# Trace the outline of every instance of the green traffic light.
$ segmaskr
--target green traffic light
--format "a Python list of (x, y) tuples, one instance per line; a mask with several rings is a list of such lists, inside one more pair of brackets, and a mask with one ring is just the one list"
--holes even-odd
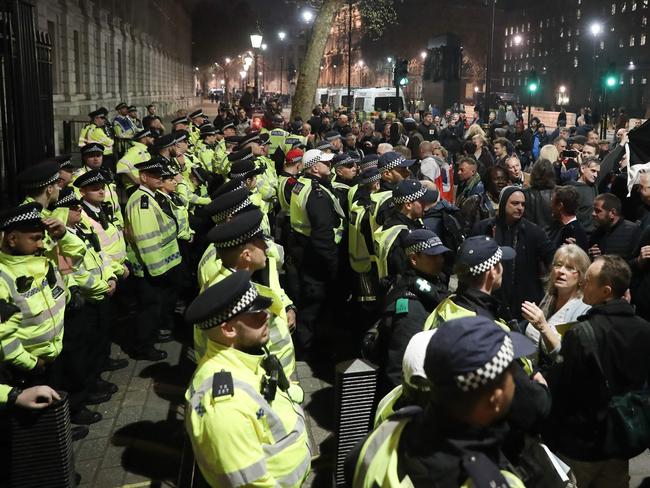
[(614, 76), (608, 76), (606, 80), (606, 84), (608, 87), (612, 87), (616, 84), (616, 80)]
[(409, 81), (408, 77), (404, 77), (400, 79), (399, 83), (402, 87), (403, 86), (407, 85)]
[(538, 87), (537, 83), (532, 82), (534, 83), (529, 84), (529, 90), (531, 93), (535, 93), (536, 92)]

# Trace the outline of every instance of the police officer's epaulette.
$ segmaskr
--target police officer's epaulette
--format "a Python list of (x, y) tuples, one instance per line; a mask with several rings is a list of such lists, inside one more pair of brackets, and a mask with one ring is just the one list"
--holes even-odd
[(15, 314), (20, 312), (20, 308), (13, 303), (7, 301), (3, 299), (0, 299), (0, 323), (3, 323), (7, 321)]
[(424, 410), (420, 406), (414, 405), (410, 405), (402, 408), (396, 411), (388, 417), (388, 420), (399, 420), (406, 419), (414, 417), (422, 412)]
[(232, 375), (231, 373), (224, 370), (221, 371), (213, 375), (212, 392), (213, 399), (214, 398), (229, 396), (234, 396), (234, 387)]
[(298, 181), (295, 184), (292, 189), (292, 193), (298, 195), (305, 185), (302, 182)]
[(148, 195), (145, 194), (141, 196), (140, 203), (140, 208), (143, 209), (148, 209), (149, 207), (149, 200)]

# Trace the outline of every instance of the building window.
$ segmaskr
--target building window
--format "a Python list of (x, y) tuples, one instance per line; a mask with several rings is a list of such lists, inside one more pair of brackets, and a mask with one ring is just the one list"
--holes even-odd
[(575, 56), (573, 62), (574, 68), (577, 68), (579, 63), (578, 62), (578, 58), (576, 57)]
[(578, 21), (581, 17), (581, 10), (579, 9), (577, 9), (576, 14), (576, 19), (578, 19)]
[(511, 25), (510, 30), (510, 31), (511, 36), (514, 32), (514, 29)]
[(632, 35), (631, 34), (629, 42), (629, 46), (631, 47), (635, 45), (635, 37), (636, 36)]
[(519, 32), (519, 27), (517, 26), (515, 26), (515, 34), (518, 34)]
[(564, 32), (563, 27), (560, 31), (560, 38), (563, 38), (564, 36)]
[(644, 9), (647, 9), (649, 4), (649, 0), (642, 0), (642, 5)]
[(572, 32), (571, 29), (568, 29), (567, 32), (567, 37), (571, 37), (572, 36)]
[(600, 43), (600, 50), (604, 50), (604, 41), (601, 40)]
[(634, 0), (633, 0), (631, 6), (631, 11), (636, 11), (637, 6), (637, 2)]
[(645, 45), (646, 41), (646, 35), (641, 33), (639, 41), (639, 45), (641, 46)]
[(615, 15), (616, 13), (616, 3), (612, 3), (611, 8), (611, 15)]
[(576, 28), (575, 35), (578, 36), (580, 35), (580, 29), (578, 28)]
[(543, 28), (543, 20), (540, 20), (539, 25), (540, 28)]
[(648, 82), (647, 81), (646, 77), (642, 77), (641, 80), (641, 84), (644, 85)]
[(508, 30), (509, 31), (507, 27), (506, 26), (505, 32), (505, 36), (509, 35), (508, 34)]
[(579, 51), (579, 42), (576, 41), (574, 49), (574, 51), (577, 51), (575, 52)]
[(560, 18), (560, 23), (562, 23), (563, 25), (564, 21), (564, 17), (563, 14)]
[(539, 38), (538, 42), (541, 43), (542, 43), (543, 38), (541, 33), (539, 36)]
[(571, 43), (569, 42), (567, 42), (567, 52), (570, 52), (571, 50)]
[(641, 25), (642, 27), (646, 27), (647, 25), (647, 17), (645, 16), (643, 16), (641, 20)]
[(626, 3), (624, 0), (621, 5), (620, 12), (623, 13), (626, 11), (627, 7)]
[(624, 43), (623, 39), (620, 39), (619, 42), (619, 48), (623, 48), (624, 47)]
[(631, 75), (630, 77), (630, 81), (629, 83), (630, 85), (634, 85), (635, 82), (634, 75)]
[(530, 31), (531, 25), (529, 21), (527, 24), (527, 31)]

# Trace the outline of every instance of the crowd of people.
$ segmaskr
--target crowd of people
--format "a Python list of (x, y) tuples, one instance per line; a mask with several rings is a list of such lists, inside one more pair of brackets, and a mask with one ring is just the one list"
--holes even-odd
[[(626, 128), (618, 129), (615, 141), (601, 140), (583, 116), (576, 127), (561, 123), (552, 133), (536, 118), (525, 128), (520, 114), (482, 121), (457, 112), (380, 114), (375, 120), (358, 121), (354, 113), (317, 105), (309, 118), (286, 121), (277, 102), (268, 101), (260, 131), (251, 122), (252, 105), (242, 99), (236, 107), (221, 103), (212, 123), (200, 109), (174, 118), (168, 133), (152, 104), (142, 125), (123, 102), (111, 124), (105, 107), (92, 112), (79, 137), (81, 167), (62, 155), (27, 168), (18, 177), (26, 200), (0, 214), (0, 293), (2, 381), (0, 401), (10, 407), (42, 408), (66, 394), (77, 440), (102, 416), (87, 406), (108, 401), (117, 390), (101, 373), (127, 367), (128, 360), (111, 358), (116, 314), (129, 315), (127, 335), (120, 345), (134, 360), (161, 361), (167, 354), (156, 345), (173, 339), (178, 330), (191, 328), (196, 370), (187, 391), (186, 427), (200, 472), (211, 486), (301, 486), (310, 471), (311, 453), (301, 404), (304, 396), (295, 374), (297, 359), (325, 365), (360, 356), (378, 366), (376, 425), (367, 439), (349, 452), (346, 472), (349, 486), (464, 486), (542, 486), (569, 471), (579, 487), (628, 486), (628, 459), (642, 452), (650, 441), (649, 426), (638, 428), (634, 443), (616, 420), (624, 402), (648, 403), (650, 307), (643, 297), (650, 286), (650, 172), (628, 167)], [(551, 449), (539, 457), (540, 441)]]

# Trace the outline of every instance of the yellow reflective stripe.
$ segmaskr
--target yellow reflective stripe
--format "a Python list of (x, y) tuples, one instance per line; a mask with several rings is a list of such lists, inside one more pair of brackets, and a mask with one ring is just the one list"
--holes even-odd
[(177, 259), (181, 260), (180, 259), (181, 257), (179, 252), (176, 252), (167, 257), (160, 261), (147, 265), (146, 266), (147, 270), (150, 272), (161, 268)]
[(17, 337), (8, 342), (4, 344), (0, 349), (1, 355), (0, 353), (0, 358), (5, 358), (20, 348), (21, 342)]
[(218, 486), (229, 487), (237, 487), (249, 485), (249, 484), (265, 475), (267, 471), (266, 463), (265, 459), (261, 459), (261, 460), (243, 469), (227, 473), (216, 474), (218, 481)]
[(406, 425), (405, 421), (388, 420), (380, 425), (370, 436), (362, 448), (362, 454), (357, 462), (357, 465), (353, 481), (353, 486), (363, 486), (369, 471), (371, 465), (381, 447), (395, 432), (400, 426), (400, 424)]
[(51, 329), (44, 333), (34, 337), (26, 339), (22, 339), (21, 342), (24, 346), (29, 346), (49, 342), (63, 332), (64, 325), (62, 319), (55, 327)]

